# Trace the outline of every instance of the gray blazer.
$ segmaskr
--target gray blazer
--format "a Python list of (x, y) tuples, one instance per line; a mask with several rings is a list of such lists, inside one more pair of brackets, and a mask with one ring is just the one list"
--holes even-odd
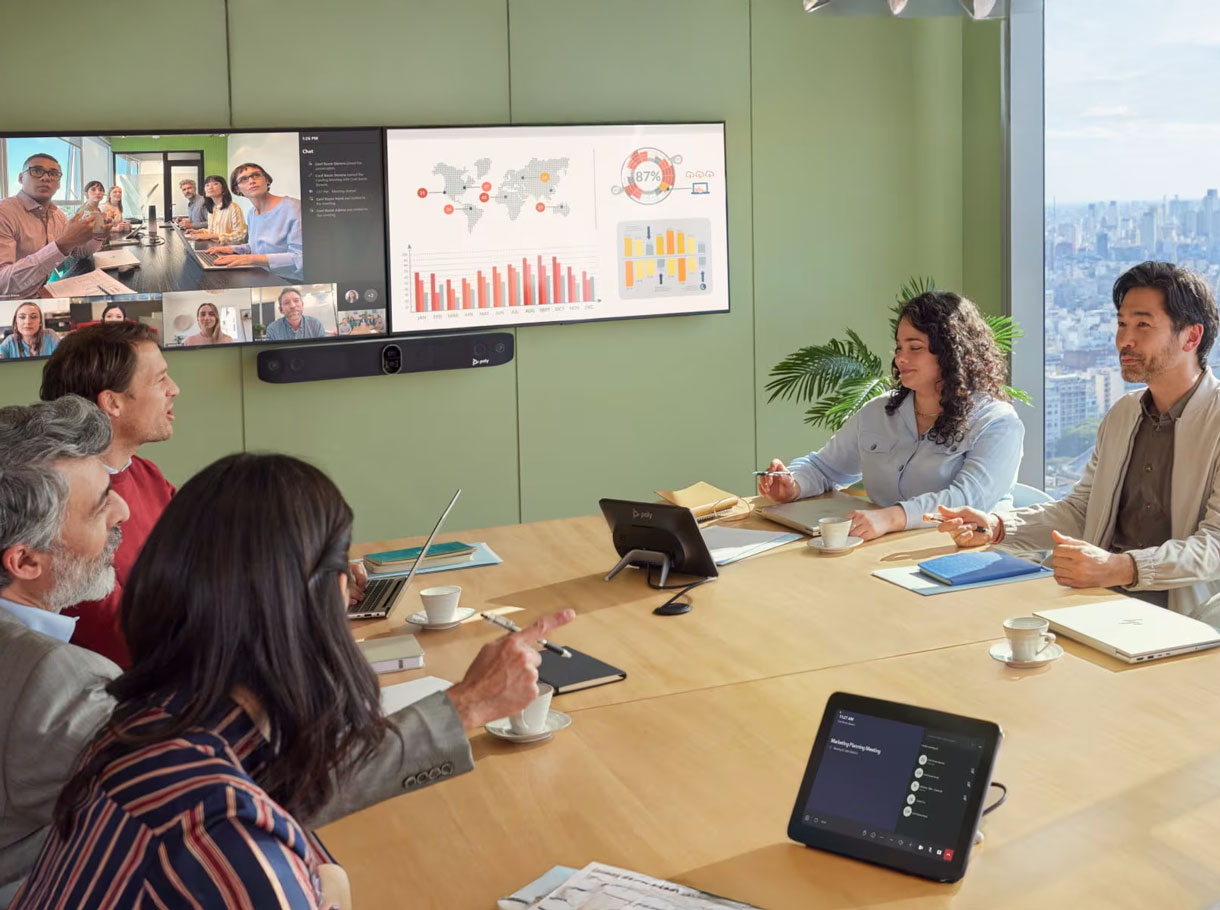
[[(102, 656), (31, 630), (4, 609), (0, 609), (0, 887), (24, 877), (32, 866), (47, 833), (55, 800), (73, 771), (80, 753), (113, 710), (114, 700), (103, 688), (122, 671)], [(337, 787), (331, 801), (313, 818), (300, 820), (312, 826), (320, 826), (394, 796), (410, 792), (473, 769), (473, 758), (458, 714), (445, 693), (436, 693), (389, 716), (401, 737), (389, 735), (377, 752)]]

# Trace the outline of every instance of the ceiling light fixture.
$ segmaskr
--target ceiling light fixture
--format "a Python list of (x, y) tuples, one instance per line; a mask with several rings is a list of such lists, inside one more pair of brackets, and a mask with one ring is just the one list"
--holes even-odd
[(964, 11), (974, 19), (985, 19), (992, 13), (997, 4), (997, 0), (959, 0)]

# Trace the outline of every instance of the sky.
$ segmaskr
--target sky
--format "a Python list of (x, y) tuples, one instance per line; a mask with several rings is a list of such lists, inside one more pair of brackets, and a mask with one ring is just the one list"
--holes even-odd
[(1202, 197), (1209, 187), (1220, 187), (1220, 6), (1219, 0), (1045, 0), (1045, 126), (1047, 199), (1072, 202), (1087, 201)]

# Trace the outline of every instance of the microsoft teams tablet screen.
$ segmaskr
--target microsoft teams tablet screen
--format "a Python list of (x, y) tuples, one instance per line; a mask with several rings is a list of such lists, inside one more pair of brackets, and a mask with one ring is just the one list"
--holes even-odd
[[(0, 359), (49, 355), (62, 335), (98, 320), (140, 320), (154, 329), (165, 347), (346, 338), (387, 333), (383, 166), (383, 138), (380, 130), (329, 130), (2, 138), (0, 228)], [(61, 260), (48, 252), (40, 220), (50, 202), (69, 220), (83, 210), (97, 213), (95, 234)]]
[(832, 723), (828, 740), (800, 819), (806, 826), (942, 861), (952, 862), (971, 795), (982, 783), (985, 742), (980, 738), (839, 709)]

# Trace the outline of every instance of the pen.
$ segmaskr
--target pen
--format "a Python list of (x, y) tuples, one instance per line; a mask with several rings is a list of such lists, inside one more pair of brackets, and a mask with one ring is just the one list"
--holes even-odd
[(791, 476), (791, 472), (787, 470), (779, 471), (764, 470), (762, 471), (753, 471), (754, 476)]
[[(521, 632), (521, 627), (511, 620), (496, 614), (481, 612), (481, 617), (485, 620), (510, 632)], [(549, 651), (565, 658), (571, 658), (571, 653), (566, 649), (541, 638), (537, 643)]]

